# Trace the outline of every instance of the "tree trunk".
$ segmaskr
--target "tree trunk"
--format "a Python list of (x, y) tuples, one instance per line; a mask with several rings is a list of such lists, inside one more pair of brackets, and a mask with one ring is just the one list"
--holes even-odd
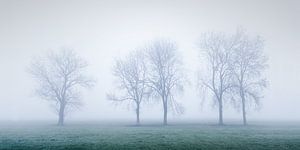
[(136, 125), (140, 125), (140, 118), (139, 117), (140, 113), (139, 110), (140, 112), (139, 108), (139, 104), (137, 104), (136, 113)]
[(242, 105), (243, 119), (243, 125), (247, 125), (246, 114), (245, 101), (245, 99), (244, 94), (241, 95), (242, 99)]
[(58, 125), (59, 126), (63, 126), (64, 124), (64, 116), (65, 104), (60, 104), (59, 114)]
[(163, 125), (167, 125), (167, 110), (168, 112), (167, 107), (167, 101), (164, 101), (163, 104), (164, 109), (163, 107), (164, 111), (164, 116)]
[(219, 125), (224, 125), (223, 122), (223, 106), (222, 99), (219, 99)]

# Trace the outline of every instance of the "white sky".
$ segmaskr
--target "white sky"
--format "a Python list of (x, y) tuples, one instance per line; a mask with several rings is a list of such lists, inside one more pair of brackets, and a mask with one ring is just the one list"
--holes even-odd
[[(118, 0), (37, 0), (0, 0), (0, 120), (51, 120), (57, 117), (50, 107), (48, 102), (35, 97), (33, 93), (35, 87), (34, 82), (26, 71), (32, 57), (42, 54), (49, 50), (64, 47), (73, 48), (90, 63), (89, 74), (94, 76), (97, 80), (97, 84), (92, 90), (84, 92), (84, 107), (80, 110), (72, 113), (67, 119), (74, 120), (101, 120), (136, 119), (133, 109), (128, 111), (126, 107), (116, 107), (106, 100), (106, 93), (113, 89), (114, 79), (111, 72), (114, 58), (123, 56), (136, 47), (148, 42), (157, 37), (166, 37), (177, 41), (192, 83), (196, 81), (196, 71), (199, 64), (197, 48), (195, 44), (201, 33), (208, 31), (221, 31), (232, 32), (239, 26), (243, 26), (253, 35), (258, 34), (264, 37), (266, 46), (265, 51), (269, 58), (269, 68), (266, 74), (271, 86), (266, 90), (262, 109), (258, 112), (252, 111), (248, 113), (249, 119), (287, 120), (300, 121), (300, 94), (299, 90), (300, 74), (300, 1), (296, 0), (244, 0), (215, 1), (195, 0), (130, 0), (126, 1)], [(209, 103), (204, 105), (201, 110), (200, 99), (195, 88), (195, 84), (187, 87), (183, 96), (178, 98), (184, 105), (187, 111), (181, 116), (174, 116), (170, 113), (170, 119), (194, 119), (198, 121), (217, 118), (217, 109), (212, 109)], [(162, 119), (161, 103), (142, 108), (141, 120), (154, 119), (158, 120)], [(224, 119), (241, 119), (241, 114), (236, 113), (228, 104), (224, 114)]]

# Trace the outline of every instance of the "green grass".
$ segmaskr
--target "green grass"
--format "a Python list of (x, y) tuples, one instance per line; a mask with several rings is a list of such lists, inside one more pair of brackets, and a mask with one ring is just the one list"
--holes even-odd
[(63, 127), (59, 127), (52, 125), (47, 125), (43, 124), (10, 126), (6, 125), (0, 126), (0, 149), (53, 149), (57, 150), (62, 149), (240, 149), (244, 150), (251, 149), (255, 150), (264, 149), (276, 149), (280, 150), (287, 149), (300, 149), (300, 126), (266, 126), (261, 125), (244, 127), (236, 125), (229, 126), (203, 125), (198, 125), (194, 124), (186, 125), (185, 124), (164, 126), (154, 125), (140, 126), (140, 127), (121, 125), (111, 125), (89, 124), (85, 125), (81, 124), (70, 124)]

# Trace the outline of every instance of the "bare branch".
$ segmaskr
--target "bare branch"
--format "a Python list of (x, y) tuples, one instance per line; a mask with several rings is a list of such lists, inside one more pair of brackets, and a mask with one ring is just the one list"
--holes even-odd
[(65, 112), (65, 109), (72, 108), (79, 108), (82, 104), (80, 101), (81, 98), (79, 90), (82, 87), (90, 88), (94, 85), (94, 81), (88, 77), (84, 75), (85, 68), (87, 67), (87, 63), (79, 57), (77, 56), (75, 52), (69, 49), (61, 49), (58, 53), (50, 52), (46, 57), (42, 57), (38, 59), (32, 61), (31, 67), (29, 70), (29, 72), (36, 80), (39, 86), (36, 90), (36, 93), (42, 98), (54, 102), (57, 107), (58, 112), (59, 116), (59, 124), (62, 125)]
[(185, 83), (185, 79), (182, 71), (182, 64), (178, 55), (177, 47), (176, 43), (169, 40), (164, 39), (160, 39), (152, 42), (147, 48), (148, 52), (149, 67), (150, 69), (148, 82), (150, 87), (155, 91), (152, 95), (158, 95), (162, 101), (164, 112), (164, 124), (167, 124), (167, 113), (169, 108), (175, 112), (179, 113), (183, 113), (183, 107), (176, 102), (174, 96), (178, 93), (183, 92), (183, 84)]

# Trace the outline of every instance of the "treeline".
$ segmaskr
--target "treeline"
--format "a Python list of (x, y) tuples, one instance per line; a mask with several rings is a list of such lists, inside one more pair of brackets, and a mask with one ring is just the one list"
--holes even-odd
[[(219, 116), (219, 124), (223, 126), (223, 105), (224, 101), (232, 101), (233, 106), (242, 112), (243, 124), (247, 124), (246, 114), (248, 109), (252, 106), (258, 107), (263, 96), (262, 93), (267, 84), (266, 80), (263, 75), (263, 73), (267, 66), (267, 59), (263, 52), (264, 42), (261, 37), (248, 35), (244, 29), (238, 29), (234, 34), (227, 34), (220, 32), (211, 32), (203, 33), (201, 37), (196, 44), (199, 51), (199, 59), (203, 60), (203, 65), (201, 69), (198, 86), (203, 95), (210, 99), (218, 106)], [(183, 113), (183, 106), (176, 101), (176, 97), (183, 92), (188, 80), (184, 71), (184, 66), (176, 42), (169, 39), (157, 39), (142, 47), (137, 48), (124, 58), (116, 60), (113, 69), (113, 74), (117, 81), (116, 89), (118, 94), (112, 92), (107, 94), (107, 99), (117, 103), (124, 102), (134, 106), (136, 114), (136, 124), (140, 125), (140, 110), (144, 101), (160, 100), (163, 108), (163, 124), (167, 126), (168, 112)], [(84, 74), (88, 63), (82, 59), (72, 50), (62, 50), (57, 53), (51, 53), (42, 58), (33, 60), (29, 71), (36, 80), (39, 86), (36, 89), (37, 96), (55, 103), (58, 115), (58, 125), (63, 125), (65, 114), (68, 109), (81, 107), (81, 100), (80, 90), (83, 88), (91, 88), (96, 82)]]

